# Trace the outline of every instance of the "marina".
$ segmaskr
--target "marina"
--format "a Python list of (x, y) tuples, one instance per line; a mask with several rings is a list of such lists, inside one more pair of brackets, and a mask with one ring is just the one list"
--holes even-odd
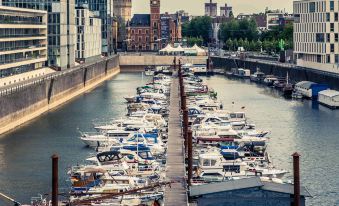
[[(307, 153), (307, 148), (313, 148), (308, 144), (302, 144), (295, 145), (287, 150), (281, 148), (281, 144), (287, 144), (291, 138), (302, 138), (303, 134), (296, 135), (288, 128), (294, 128), (288, 123), (292, 123), (295, 121), (285, 122), (277, 121), (285, 118), (290, 119), (297, 118), (297, 116), (293, 116), (294, 112), (293, 108), (296, 107), (300, 109), (306, 110), (310, 113), (318, 112), (324, 115), (326, 112), (322, 106), (318, 106), (318, 109), (314, 108), (306, 102), (296, 102), (293, 107), (290, 102), (279, 98), (272, 89), (259, 86), (234, 80), (230, 80), (220, 77), (214, 76), (216, 77), (204, 77), (204, 82), (210, 87), (218, 92), (218, 100), (221, 100), (224, 109), (228, 109), (242, 113), (246, 112), (246, 117), (257, 124), (255, 126), (266, 131), (270, 131), (269, 136), (270, 136), (269, 145), (267, 149), (270, 154), (275, 165), (279, 164), (279, 169), (285, 169), (290, 172), (285, 175), (286, 179), (291, 179), (291, 159), (290, 155), (295, 151), (299, 151), (302, 155), (302, 159), (306, 158), (306, 162), (318, 160), (319, 162), (319, 157), (312, 157), (311, 153), (311, 160), (307, 155), (305, 158), (303, 154)], [(127, 112), (126, 109), (126, 104), (124, 98), (128, 94), (133, 94), (135, 88), (143, 85), (152, 80), (148, 77), (143, 77), (139, 74), (120, 74), (118, 77), (107, 83), (101, 88), (96, 89), (91, 93), (87, 94), (61, 109), (53, 114), (47, 114), (46, 117), (52, 116), (61, 112), (67, 112), (67, 108), (78, 101), (81, 100), (86, 102), (86, 98), (89, 100), (95, 101), (97, 95), (101, 95), (105, 94), (107, 101), (101, 104), (112, 105), (112, 93), (107, 93), (107, 91), (111, 91), (108, 86), (114, 84), (116, 87), (119, 82), (121, 89), (125, 83), (121, 83), (127, 79), (119, 81), (119, 78), (127, 78), (139, 85), (134, 85), (134, 88), (130, 88), (130, 92), (121, 92), (115, 93), (120, 89), (114, 91), (116, 102), (113, 111), (110, 105), (107, 111), (111, 111), (108, 114), (102, 111), (101, 115), (95, 113), (84, 118), (81, 116), (82, 121), (79, 120), (77, 123), (83, 125), (72, 126), (74, 127), (69, 129), (74, 136), (70, 137), (66, 134), (68, 140), (74, 143), (68, 143), (67, 147), (71, 147), (75, 149), (73, 151), (67, 149), (66, 157), (62, 152), (60, 159), (61, 169), (59, 173), (63, 181), (61, 181), (60, 185), (67, 189), (69, 185), (65, 163), (67, 167), (83, 161), (84, 157), (93, 154), (93, 149), (82, 147), (83, 143), (76, 138), (79, 134), (77, 133), (76, 128), (80, 128), (81, 131), (88, 131), (91, 129), (93, 121), (96, 117), (100, 119), (110, 119), (112, 114), (117, 119)], [(336, 199), (334, 191), (336, 191), (336, 185), (331, 183), (327, 184), (334, 187), (328, 187), (328, 194), (331, 198), (319, 196), (316, 192), (318, 187), (322, 187), (320, 180), (317, 185), (308, 178), (312, 177), (314, 178), (312, 169), (310, 169), (311, 165), (304, 166), (302, 162), (301, 171), (303, 186), (307, 186), (313, 196), (313, 198), (308, 199), (307, 202), (311, 204), (317, 205), (316, 203), (328, 201), (326, 205), (331, 205), (331, 202), (335, 204)], [(46, 186), (49, 185), (49, 180), (50, 176), (47, 175), (43, 178), (45, 183), (41, 182), (40, 190), (33, 191), (29, 194), (24, 192), (21, 194), (27, 194), (20, 197), (16, 198), (22, 202), (26, 202), (30, 197), (42, 192), (46, 191)], [(277, 114), (279, 118), (273, 118), (272, 114), (270, 114), (270, 105), (272, 101), (286, 108)], [(178, 184), (179, 188), (182, 187), (181, 180), (182, 176), (180, 171), (175, 171), (181, 174), (173, 174), (173, 178), (168, 180), (173, 181), (171, 188), (175, 188), (175, 184)], [(179, 126), (177, 118), (173, 123), (169, 122), (169, 134), (167, 144), (168, 145), (167, 152), (170, 152), (171, 125)], [(237, 95), (231, 92), (233, 86), (235, 86), (248, 95)], [(254, 105), (246, 103), (253, 98), (257, 98), (256, 100), (265, 103), (263, 104), (256, 104)], [(217, 104), (212, 104), (212, 101), (204, 102), (205, 107), (220, 107), (219, 103)], [(85, 114), (90, 111), (89, 108), (93, 107), (93, 102), (88, 102), (90, 103), (87, 108), (78, 114)], [(48, 156), (44, 158), (46, 171), (49, 170), (49, 158)], [(15, 191), (9, 186), (7, 193), (12, 195), (11, 196), (17, 197), (19, 195), (12, 194), (9, 191)], [(3, 137), (0, 142), (2, 145), (4, 141), (9, 141), (8, 137)], [(180, 141), (174, 141), (176, 145), (175, 148), (179, 149)], [(24, 127), (20, 130), (26, 130), (30, 128), (30, 124)], [(322, 134), (323, 138), (327, 141), (337, 141), (326, 139), (326, 135)], [(319, 170), (316, 170), (318, 178), (322, 178), (319, 176)], [(60, 147), (65, 147), (60, 141), (59, 143)], [(179, 139), (179, 132), (174, 130)], [(28, 188), (31, 183), (26, 180)], [(34, 176), (29, 176), (28, 180), (34, 178)], [(26, 136), (27, 131), (20, 136)], [(223, 133), (229, 138), (230, 133), (227, 134)], [(337, 151), (336, 150), (332, 150), (334, 155)], [(38, 159), (43, 158), (39, 156), (35, 157)], [(165, 194), (169, 191), (165, 188)], [(202, 136), (201, 138), (206, 139), (207, 137)], [(199, 105), (203, 105), (201, 100)], [(119, 111), (117, 114), (111, 113)], [(265, 115), (259, 115), (259, 113), (263, 113)], [(57, 151), (57, 147), (52, 150)], [(38, 123), (43, 120), (37, 120)], [(287, 128), (287, 131), (283, 129), (281, 128)], [(307, 137), (313, 137), (308, 134)], [(331, 174), (332, 170), (327, 172)], [(316, 141), (324, 141), (324, 139)], [(333, 146), (336, 142), (332, 142)], [(327, 147), (331, 150), (331, 146)], [(169, 159), (167, 164), (170, 164)], [(168, 174), (171, 169), (168, 169)], [(188, 104), (188, 108), (190, 108), (189, 103)], [(327, 182), (323, 180), (324, 184)], [(166, 201), (166, 194), (165, 196), (165, 203)], [(24, 166), (21, 163), (20, 166)], [(56, 141), (55, 139), (51, 141)], [(180, 150), (175, 152), (180, 152)], [(6, 171), (6, 169), (1, 171)]]

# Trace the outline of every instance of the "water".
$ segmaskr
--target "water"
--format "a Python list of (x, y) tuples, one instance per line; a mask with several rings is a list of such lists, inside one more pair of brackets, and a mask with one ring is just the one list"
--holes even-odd
[[(250, 120), (257, 124), (258, 129), (271, 130), (269, 151), (276, 166), (292, 171), (292, 153), (298, 151), (301, 155), (301, 166), (302, 184), (307, 187), (314, 197), (307, 200), (307, 205), (324, 205), (328, 206), (339, 205), (339, 179), (336, 174), (339, 169), (339, 153), (337, 147), (339, 147), (339, 111), (333, 111), (308, 101), (294, 101), (286, 100), (272, 89), (237, 80), (231, 80), (218, 76), (206, 78), (207, 83), (217, 91), (219, 98), (223, 103), (225, 109), (239, 110), (244, 106)], [(134, 94), (136, 87), (146, 82), (140, 74), (121, 74), (96, 89), (51, 112), (11, 133), (0, 138), (0, 191), (10, 195), (21, 202), (29, 202), (30, 197), (42, 193), (46, 193), (51, 190), (51, 165), (50, 156), (54, 153), (60, 154), (60, 187), (65, 187), (69, 184), (66, 177), (66, 169), (74, 163), (80, 163), (87, 156), (92, 153), (91, 149), (85, 148), (78, 138), (77, 127), (84, 131), (91, 131), (91, 124), (94, 119), (104, 119), (123, 116), (126, 112), (123, 96)], [(0, 201), (1, 206), (6, 204)]]
[[(39, 193), (43, 194), (51, 191), (51, 161), (50, 156), (54, 153), (59, 154), (60, 158), (59, 164), (60, 170), (60, 187), (66, 187), (70, 183), (66, 181), (66, 170), (73, 164), (82, 162), (93, 150), (86, 148), (78, 137), (80, 136), (77, 128), (83, 131), (90, 131), (92, 128), (92, 120), (97, 119), (100, 121), (123, 116), (127, 112), (123, 97), (127, 95), (134, 95), (136, 86), (146, 84), (146, 79), (139, 74), (120, 74), (108, 82), (90, 92), (80, 96), (71, 102), (53, 111), (7, 135), (0, 137), (0, 191), (10, 196), (15, 198), (20, 202), (29, 202), (31, 196), (35, 196)], [(0, 205), (7, 205), (0, 198)]]

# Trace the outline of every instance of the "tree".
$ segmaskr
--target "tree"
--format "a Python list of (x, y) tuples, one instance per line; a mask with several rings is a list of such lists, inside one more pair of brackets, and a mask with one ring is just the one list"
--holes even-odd
[(233, 50), (233, 41), (230, 39), (229, 38), (226, 42), (226, 47), (229, 51), (232, 50)]
[(230, 18), (234, 18), (234, 16), (233, 11), (230, 11), (229, 16)]
[(211, 18), (207, 16), (202, 16), (204, 17), (197, 17), (193, 19), (189, 22), (184, 23), (182, 26), (182, 33), (184, 37), (192, 38), (193, 37), (198, 38), (202, 38), (205, 45), (209, 42), (210, 38), (210, 33), (212, 29), (212, 20)]
[(197, 44), (199, 46), (201, 46), (203, 43), (203, 39), (200, 37), (188, 37), (187, 40), (187, 44), (190, 46), (194, 46), (192, 45)]
[(255, 40), (258, 38), (258, 33), (257, 26), (255, 20), (251, 19), (250, 20), (246, 19), (239, 20), (233, 19), (227, 23), (223, 23), (220, 28), (220, 33), (219, 37), (224, 41), (225, 41), (230, 38), (231, 39), (238, 39), (242, 38), (242, 39)]

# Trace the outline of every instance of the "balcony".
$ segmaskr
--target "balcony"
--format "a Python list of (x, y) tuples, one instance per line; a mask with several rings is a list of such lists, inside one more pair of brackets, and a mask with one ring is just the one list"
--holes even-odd
[(1, 35), (0, 34), (0, 38), (13, 38), (28, 37), (36, 37), (47, 36), (44, 34), (38, 34), (34, 33), (36, 34), (15, 34), (7, 35), (9, 34)]
[(4, 47), (0, 47), (0, 53), (3, 52), (9, 51), (22, 50), (26, 49), (33, 50), (37, 48), (43, 48), (47, 46), (48, 45), (25, 45), (23, 46)]

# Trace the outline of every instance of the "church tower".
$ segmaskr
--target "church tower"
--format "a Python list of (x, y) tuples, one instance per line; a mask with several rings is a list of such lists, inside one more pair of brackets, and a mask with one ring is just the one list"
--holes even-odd
[(151, 49), (153, 50), (157, 50), (161, 49), (161, 30), (160, 11), (160, 0), (150, 0), (150, 25), (151, 43)]

